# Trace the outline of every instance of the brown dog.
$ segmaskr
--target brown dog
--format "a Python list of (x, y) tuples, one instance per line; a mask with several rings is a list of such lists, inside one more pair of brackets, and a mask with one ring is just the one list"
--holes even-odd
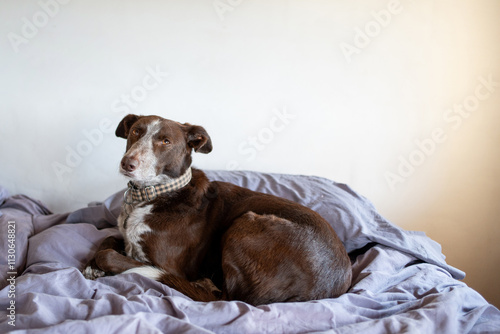
[(332, 227), (317, 213), (292, 201), (253, 191), (223, 182), (209, 182), (204, 173), (191, 167), (191, 152), (209, 153), (212, 149), (211, 139), (203, 127), (187, 124), (182, 124), (156, 116), (127, 115), (116, 128), (116, 136), (127, 139), (127, 147), (120, 166), (121, 173), (130, 178), (118, 224), (124, 239), (125, 255), (119, 253), (124, 244), (111, 238), (105, 240), (83, 274), (88, 278), (95, 278), (103, 275), (135, 272), (159, 281), (198, 301), (227, 300), (240, 300), (255, 305), (277, 302), (302, 301), (336, 297), (347, 291), (351, 283), (351, 264), (345, 249)]

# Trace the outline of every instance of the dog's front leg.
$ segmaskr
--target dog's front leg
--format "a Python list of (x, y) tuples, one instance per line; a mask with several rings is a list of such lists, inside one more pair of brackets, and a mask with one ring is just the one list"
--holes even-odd
[(126, 256), (119, 253), (113, 249), (105, 249), (96, 253), (95, 260), (98, 267), (106, 273), (119, 274), (130, 269), (145, 266), (145, 264), (134, 259)]
[(105, 276), (107, 274), (114, 274), (114, 272), (109, 271), (104, 268), (100, 266), (96, 259), (102, 256), (101, 252), (108, 250), (113, 250), (121, 254), (124, 250), (124, 242), (122, 239), (118, 239), (114, 237), (108, 237), (100, 244), (94, 256), (84, 267), (82, 273), (85, 278), (93, 280), (97, 278)]
[[(117, 274), (127, 272), (133, 272), (160, 282), (186, 295), (194, 300), (206, 302), (220, 300), (221, 298), (221, 292), (213, 283), (210, 279), (206, 278), (191, 282), (184, 278), (175, 275), (169, 274), (166, 270), (150, 266), (119, 253), (115, 250), (111, 248), (105, 248), (99, 249), (92, 261), (97, 269), (92, 269), (92, 277), (96, 276), (96, 270), (100, 271), (102, 275), (97, 277), (101, 277), (107, 274)], [(131, 269), (137, 269), (135, 270), (127, 271)], [(93, 279), (89, 277), (86, 278)]]
[(210, 279), (206, 278), (191, 282), (181, 277), (170, 274), (164, 269), (148, 265), (121, 254), (112, 249), (105, 249), (99, 251), (96, 255), (95, 262), (104, 272), (116, 274), (123, 273), (136, 273), (163, 283), (197, 301), (202, 301), (206, 302), (220, 300), (221, 292), (213, 283)]

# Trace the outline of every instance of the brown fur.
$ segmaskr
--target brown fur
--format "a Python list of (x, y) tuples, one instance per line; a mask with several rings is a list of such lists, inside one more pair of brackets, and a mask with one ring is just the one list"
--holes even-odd
[[(331, 226), (317, 213), (292, 201), (253, 191), (224, 182), (209, 182), (202, 171), (193, 168), (192, 181), (182, 189), (163, 195), (148, 203), (153, 205), (151, 213), (144, 217), (144, 221), (154, 232), (144, 234), (141, 245), (150, 265), (163, 269), (165, 273), (158, 280), (198, 301), (225, 300), (241, 300), (254, 305), (266, 304), (274, 302), (301, 301), (336, 297), (347, 291), (351, 283), (351, 264), (344, 247)], [(182, 175), (191, 164), (191, 150), (207, 153), (212, 150), (211, 139), (202, 127), (178, 123), (152, 116), (148, 117), (129, 115), (118, 126), (116, 134), (127, 139), (127, 152), (137, 139), (130, 136), (131, 127), (140, 129), (153, 119), (160, 119), (163, 125), (157, 140), (169, 139), (171, 148), (158, 147), (157, 158), (164, 170), (158, 172), (174, 177)], [(93, 265), (106, 272), (117, 274), (129, 269), (145, 265), (120, 253), (113, 241), (107, 240), (98, 251)], [(222, 296), (210, 283), (208, 277), (222, 292)]]

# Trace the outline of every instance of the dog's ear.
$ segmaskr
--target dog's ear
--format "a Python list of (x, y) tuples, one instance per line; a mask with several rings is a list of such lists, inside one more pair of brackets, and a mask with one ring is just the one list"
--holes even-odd
[(126, 116), (125, 116), (119, 124), (115, 132), (115, 136), (127, 139), (128, 137), (129, 131), (132, 126), (140, 117), (140, 116), (130, 114)]
[(203, 127), (189, 124), (190, 123), (185, 123), (184, 128), (186, 132), (188, 146), (196, 151), (194, 152), (204, 153), (206, 154), (211, 152), (213, 147), (212, 146), (211, 138)]

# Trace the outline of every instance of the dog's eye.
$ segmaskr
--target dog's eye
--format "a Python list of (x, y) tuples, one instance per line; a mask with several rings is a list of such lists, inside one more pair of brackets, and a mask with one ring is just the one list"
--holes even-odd
[(170, 141), (167, 139), (163, 139), (162, 141), (162, 145), (166, 145), (170, 144)]
[(135, 129), (132, 130), (132, 135), (137, 136), (139, 135), (139, 130)]

